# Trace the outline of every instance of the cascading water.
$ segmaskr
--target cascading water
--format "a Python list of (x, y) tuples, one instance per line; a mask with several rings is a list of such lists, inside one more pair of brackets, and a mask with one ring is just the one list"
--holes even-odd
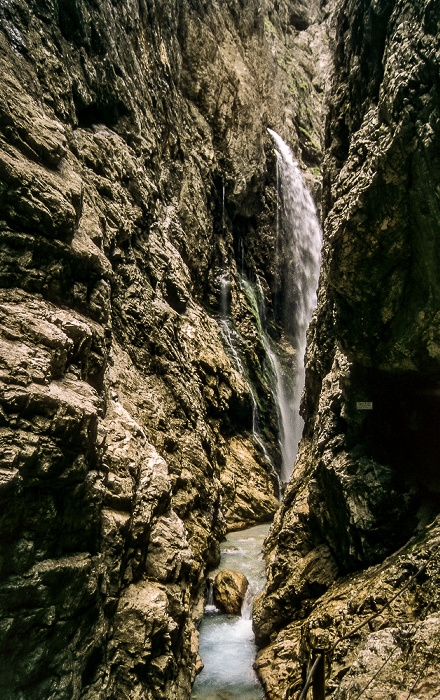
[(218, 279), (220, 286), (220, 305), (221, 317), (219, 323), (222, 336), (229, 355), (238, 371), (245, 381), (248, 387), (252, 405), (252, 433), (254, 441), (265, 458), (268, 463), (272, 465), (271, 459), (264, 443), (259, 433), (259, 414), (257, 398), (244, 366), (238, 349), (243, 342), (239, 334), (235, 329), (230, 321), (228, 303), (230, 282), (226, 272), (222, 272)]
[(205, 667), (195, 681), (192, 698), (194, 700), (263, 700), (263, 693), (253, 670), (256, 649), (252, 628), (251, 612), (253, 598), (264, 587), (264, 563), (261, 551), (264, 539), (268, 532), (269, 524), (252, 527), (246, 531), (229, 533), (225, 542), (221, 546), (221, 568), (234, 570), (243, 573), (249, 581), (248, 595), (243, 605), (241, 617), (222, 614), (212, 605), (206, 607), (203, 622), (200, 630), (199, 651)]
[(264, 348), (271, 372), (272, 378), (272, 391), (278, 411), (278, 421), (280, 428), (280, 439), (282, 451), (282, 468), (281, 479), (285, 481), (288, 477), (285, 472), (284, 466), (286, 458), (284, 444), (285, 446), (285, 436), (289, 434), (289, 430), (293, 430), (294, 423), (292, 402), (288, 393), (289, 384), (284, 375), (277, 355), (273, 348), (270, 340), (265, 328), (266, 319), (265, 296), (258, 275), (256, 278), (256, 283), (253, 284), (243, 276), (239, 279), (247, 297), (254, 314), (261, 342)]
[(322, 234), (313, 200), (305, 184), (300, 170), (289, 147), (277, 133), (267, 129), (274, 142), (277, 159), (277, 232), (276, 251), (283, 250), (283, 322), (296, 354), (296, 369), (294, 377), (286, 375), (278, 365), (277, 376), (277, 393), (281, 422), (282, 480), (287, 482), (292, 471), (303, 429), (303, 421), (299, 413), (300, 400), (305, 378), (304, 357), (306, 342), (306, 333), (316, 302), (316, 292), (319, 275)]
[[(275, 382), (274, 393), (279, 411), (282, 458), (282, 480), (287, 481), (292, 470), (303, 426), (299, 413), (299, 403), (304, 380), (304, 356), (306, 341), (306, 332), (316, 301), (316, 290), (318, 279), (322, 236), (313, 202), (290, 150), (278, 134), (268, 130), (276, 145), (277, 163), (277, 219), (276, 266), (281, 266), (280, 251), (284, 253), (282, 288), (285, 308), (284, 321), (286, 332), (296, 352), (297, 370), (293, 378), (284, 372), (265, 330), (265, 312), (264, 295), (258, 277), (253, 285), (242, 275), (239, 280), (256, 318), (260, 338), (266, 353)], [(205, 667), (194, 683), (193, 700), (216, 700), (226, 697), (231, 700), (260, 700), (263, 695), (252, 670), (255, 648), (252, 631), (251, 610), (253, 597), (264, 584), (264, 564), (260, 552), (268, 526), (260, 526), (245, 533), (230, 533), (222, 549), (222, 568), (231, 568), (246, 574), (251, 583), (249, 595), (240, 618), (221, 615), (214, 605), (212, 600), (208, 601), (200, 634), (200, 651)], [(258, 407), (256, 397), (248, 378), (238, 349), (242, 341), (229, 318), (229, 302), (230, 282), (225, 270), (219, 275), (220, 293), (220, 326), (226, 347), (237, 369), (248, 383), (253, 406), (253, 429), (254, 437), (267, 454), (258, 433)], [(224, 226), (224, 198), (222, 204), (222, 226)], [(248, 535), (257, 531), (259, 536)]]

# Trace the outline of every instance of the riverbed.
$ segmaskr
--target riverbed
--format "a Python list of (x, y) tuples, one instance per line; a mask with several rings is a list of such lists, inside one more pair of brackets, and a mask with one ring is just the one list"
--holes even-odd
[(229, 533), (221, 546), (221, 560), (220, 567), (209, 575), (213, 578), (220, 569), (231, 569), (244, 574), (250, 582), (248, 593), (240, 616), (233, 616), (220, 613), (212, 603), (207, 605), (200, 629), (200, 655), (205, 666), (196, 679), (191, 700), (263, 700), (264, 695), (253, 668), (256, 651), (252, 629), (251, 611), (253, 598), (264, 586), (264, 563), (262, 555), (262, 546), (269, 529), (270, 524), (262, 524), (243, 531)]

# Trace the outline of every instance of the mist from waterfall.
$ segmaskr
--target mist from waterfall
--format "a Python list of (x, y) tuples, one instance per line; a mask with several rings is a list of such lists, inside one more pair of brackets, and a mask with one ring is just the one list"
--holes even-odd
[(280, 370), (277, 373), (279, 411), (281, 416), (280, 436), (282, 457), (282, 481), (288, 481), (293, 468), (304, 424), (299, 412), (300, 401), (305, 378), (304, 357), (306, 345), (306, 333), (317, 301), (316, 294), (319, 276), (322, 233), (313, 200), (306, 186), (301, 172), (289, 147), (277, 133), (267, 129), (274, 142), (277, 159), (277, 230), (276, 251), (283, 251), (283, 261), (277, 260), (278, 266), (282, 265), (283, 285), (283, 323), (296, 354), (296, 369), (293, 375)]

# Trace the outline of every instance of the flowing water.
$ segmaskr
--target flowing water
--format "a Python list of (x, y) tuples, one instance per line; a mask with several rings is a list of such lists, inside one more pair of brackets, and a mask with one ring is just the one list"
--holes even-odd
[(244, 364), (241, 358), (239, 348), (244, 345), (243, 341), (238, 332), (234, 327), (230, 319), (228, 303), (230, 282), (226, 271), (223, 271), (218, 278), (220, 289), (220, 307), (221, 317), (219, 321), (221, 335), (225, 344), (226, 351), (238, 371), (247, 384), (251, 400), (252, 408), (252, 430), (253, 440), (269, 465), (273, 468), (273, 463), (259, 432), (259, 414), (257, 398), (253, 387), (250, 381)]
[[(277, 160), (276, 264), (283, 276), (283, 289), (284, 323), (296, 354), (297, 368), (294, 376), (290, 376), (283, 370), (265, 330), (265, 316), (264, 295), (258, 280), (252, 285), (243, 275), (240, 281), (254, 310), (259, 332), (274, 378), (274, 395), (278, 405), (282, 459), (282, 480), (288, 481), (293, 467), (303, 426), (298, 410), (304, 381), (304, 355), (306, 343), (306, 333), (316, 301), (316, 290), (318, 282), (322, 236), (312, 198), (305, 185), (299, 168), (289, 148), (277, 133), (268, 129), (275, 144)], [(263, 542), (270, 525), (263, 525), (229, 535), (222, 546), (221, 568), (234, 570), (245, 574), (250, 583), (247, 599), (244, 604), (241, 617), (221, 614), (209, 600), (200, 629), (200, 653), (204, 666), (194, 685), (192, 700), (263, 700), (264, 695), (253, 670), (256, 649), (252, 629), (251, 611), (253, 598), (264, 587), (264, 564), (261, 553)], [(262, 443), (258, 435), (258, 409), (256, 397), (241, 360), (239, 349), (241, 339), (229, 320), (228, 300), (230, 283), (225, 272), (220, 277), (220, 326), (226, 347), (237, 368), (248, 383), (253, 406), (253, 436)], [(224, 191), (223, 187), (222, 212), (222, 226), (224, 229)]]
[(297, 360), (297, 368), (294, 377), (285, 375), (278, 366), (278, 396), (281, 424), (282, 479), (287, 482), (292, 471), (303, 429), (303, 422), (299, 412), (300, 400), (305, 378), (304, 357), (306, 342), (306, 333), (316, 302), (316, 293), (319, 275), (322, 234), (313, 200), (305, 184), (300, 170), (289, 147), (277, 133), (267, 129), (274, 142), (277, 159), (277, 235), (276, 251), (283, 250), (283, 261), (284, 293), (283, 298), (284, 322), (293, 343)]
[(265, 350), (267, 360), (271, 370), (272, 378), (271, 387), (277, 408), (282, 458), (281, 480), (287, 481), (290, 474), (287, 469), (288, 460), (292, 457), (289, 452), (292, 448), (288, 437), (295, 434), (296, 426), (295, 410), (299, 413), (299, 407), (295, 407), (294, 396), (295, 381), (283, 372), (279, 359), (265, 328), (266, 319), (265, 298), (258, 275), (254, 284), (250, 283), (246, 278), (242, 277), (240, 281), (249, 301), (256, 320), (260, 339)]
[[(264, 696), (252, 667), (256, 651), (252, 629), (251, 610), (253, 598), (264, 587), (264, 563), (261, 552), (264, 539), (268, 532), (269, 524), (254, 527), (247, 530), (228, 534), (226, 541), (222, 543), (221, 569), (230, 569), (243, 573), (249, 580), (248, 594), (240, 617), (221, 614), (212, 603), (206, 607), (200, 630), (200, 655), (205, 666), (196, 679), (191, 700), (262, 700)], [(219, 569), (210, 574), (214, 578)]]

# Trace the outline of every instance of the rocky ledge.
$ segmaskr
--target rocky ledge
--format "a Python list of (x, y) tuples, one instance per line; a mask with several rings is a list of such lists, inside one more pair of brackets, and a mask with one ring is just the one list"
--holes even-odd
[[(434, 698), (438, 696), (438, 651), (440, 647), (440, 624), (439, 605), (440, 521), (438, 517), (423, 534), (414, 536), (406, 546), (377, 565), (335, 580), (325, 593), (316, 599), (316, 591), (330, 582), (318, 574), (318, 566), (309, 561), (307, 571), (302, 566), (297, 578), (302, 581), (302, 589), (298, 585), (298, 598), (308, 586), (309, 601), (303, 607), (302, 613), (281, 629), (258, 655), (256, 664), (268, 698), (297, 698), (304, 684), (314, 649), (324, 649), (326, 668), (326, 697), (351, 698), (361, 693), (371, 700), (378, 700), (388, 694), (392, 697), (406, 698), (410, 689), (415, 697)], [(254, 617), (261, 635), (268, 632), (266, 620), (271, 613), (257, 602)]]

